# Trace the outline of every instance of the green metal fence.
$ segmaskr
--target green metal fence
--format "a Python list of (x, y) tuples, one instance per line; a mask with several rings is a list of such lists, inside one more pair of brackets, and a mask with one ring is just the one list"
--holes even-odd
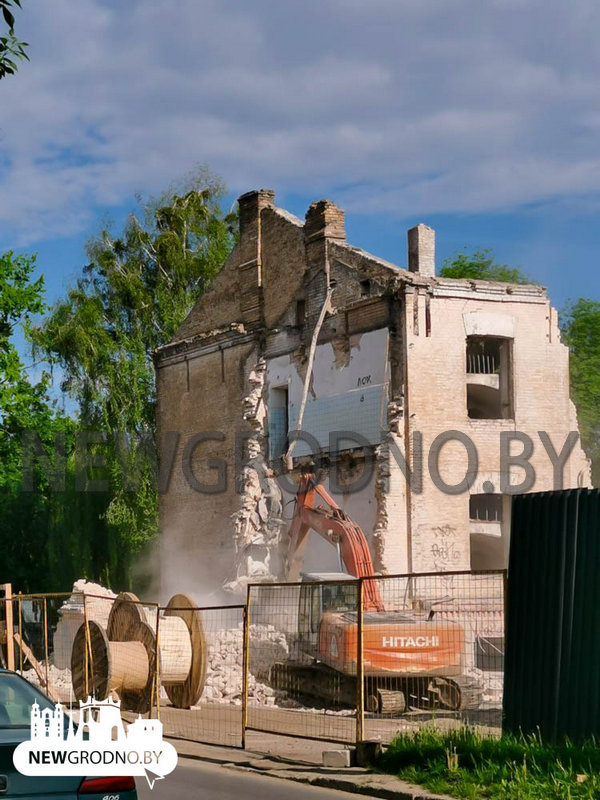
[(539, 732), (546, 740), (556, 740), (566, 736), (576, 739), (600, 733), (600, 490), (579, 489), (566, 491), (522, 495), (514, 498), (507, 598), (507, 628), (504, 695), (504, 729), (513, 732)]

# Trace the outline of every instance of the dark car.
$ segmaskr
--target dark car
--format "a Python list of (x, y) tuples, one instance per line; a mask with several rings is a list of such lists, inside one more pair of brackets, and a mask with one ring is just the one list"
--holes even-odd
[(75, 800), (82, 797), (88, 800), (103, 800), (108, 795), (117, 800), (137, 800), (134, 777), (33, 777), (23, 775), (17, 771), (13, 764), (13, 752), (18, 744), (29, 739), (30, 729), (30, 716), (32, 704), (37, 701), (41, 710), (54, 708), (54, 704), (41, 692), (16, 673), (6, 670), (0, 669), (0, 800), (7, 798), (19, 798), (19, 800), (38, 800), (43, 797), (49, 800)]

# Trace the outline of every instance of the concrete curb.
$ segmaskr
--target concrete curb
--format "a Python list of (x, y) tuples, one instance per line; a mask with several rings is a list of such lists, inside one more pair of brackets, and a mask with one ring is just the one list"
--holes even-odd
[(302, 783), (314, 786), (390, 800), (456, 800), (447, 796), (435, 795), (420, 787), (408, 784), (390, 775), (374, 773), (359, 767), (350, 767), (341, 769), (329, 768), (276, 756), (209, 745), (200, 745), (186, 741), (173, 739), (172, 744), (176, 747), (180, 758), (186, 758), (224, 767), (231, 770)]
[(224, 765), (227, 768), (238, 771), (244, 771), (265, 776), (307, 784), (313, 786), (391, 800), (456, 800), (447, 796), (431, 794), (422, 788), (410, 785), (391, 776), (373, 774), (362, 770), (355, 776), (325, 775), (309, 771), (305, 772), (293, 772), (289, 770), (263, 769), (233, 763)]

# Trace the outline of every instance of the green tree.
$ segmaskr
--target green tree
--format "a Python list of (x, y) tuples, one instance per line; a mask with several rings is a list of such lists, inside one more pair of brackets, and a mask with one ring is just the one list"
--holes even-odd
[(31, 278), (35, 265), (35, 257), (22, 255), (17, 257), (10, 251), (0, 255), (0, 424), (4, 442), (10, 434), (9, 425), (11, 421), (27, 418), (32, 408), (36, 408), (38, 399), (45, 394), (46, 384), (44, 379), (34, 385), (30, 383), (14, 341), (14, 334), (19, 327), (25, 336), (30, 336), (32, 316), (43, 311), (43, 277), (32, 282)]
[(81, 426), (105, 432), (109, 436), (103, 447), (111, 485), (102, 514), (106, 524), (107, 548), (103, 558), (107, 574), (115, 585), (129, 584), (132, 558), (158, 531), (158, 503), (152, 454), (156, 452), (155, 429), (156, 403), (153, 358), (154, 349), (168, 342), (227, 257), (235, 235), (235, 216), (221, 212), (222, 188), (209, 174), (203, 173), (186, 185), (185, 189), (144, 204), (139, 216), (131, 216), (119, 236), (104, 228), (87, 246), (89, 261), (77, 283), (55, 307), (34, 334), (37, 350), (60, 366), (64, 379), (61, 387), (78, 402)]
[(531, 284), (536, 282), (530, 279), (519, 269), (496, 263), (494, 259), (493, 252), (489, 249), (477, 249), (473, 253), (459, 252), (452, 258), (445, 258), (440, 274), (442, 277), (506, 282), (518, 284)]
[(579, 425), (583, 445), (592, 462), (592, 475), (594, 486), (600, 486), (600, 302), (591, 299), (579, 298), (576, 302), (569, 301), (561, 313), (562, 340), (570, 349), (570, 376), (571, 394), (577, 408)]
[[(62, 493), (53, 493), (47, 476), (37, 464), (33, 470), (28, 487), (22, 485), (25, 436), (32, 435), (46, 449), (52, 453), (56, 433), (73, 440), (73, 423), (58, 412), (51, 401), (48, 393), (50, 376), (43, 372), (35, 379), (31, 374), (39, 365), (24, 365), (16, 344), (16, 340), (30, 337), (33, 317), (45, 310), (43, 278), (34, 279), (35, 257), (8, 252), (0, 255), (0, 561), (4, 575), (23, 591), (57, 588), (57, 580), (72, 580), (75, 574), (67, 559), (57, 557), (59, 553), (78, 553), (82, 546), (87, 548), (87, 539), (80, 546), (72, 532), (82, 530), (67, 523), (59, 510), (63, 507), (71, 509), (70, 513), (81, 516), (82, 507), (72, 502), (67, 504)], [(91, 552), (89, 558), (80, 560), (80, 569), (90, 568)]]
[(12, 9), (14, 6), (21, 7), (21, 0), (0, 0), (0, 10), (3, 19), (8, 29), (3, 35), (0, 35), (0, 79), (13, 74), (17, 71), (18, 67), (17, 62), (24, 59), (29, 60), (26, 50), (28, 46), (27, 42), (19, 41), (16, 37), (14, 31), (15, 18)]

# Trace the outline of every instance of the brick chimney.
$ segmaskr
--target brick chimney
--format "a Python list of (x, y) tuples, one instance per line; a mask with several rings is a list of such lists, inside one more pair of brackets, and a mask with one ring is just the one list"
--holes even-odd
[(260, 260), (260, 212), (267, 207), (273, 207), (275, 194), (273, 190), (261, 189), (248, 192), (238, 197), (240, 235), (239, 246), (241, 250), (241, 263), (244, 264), (254, 259)]
[(408, 267), (409, 271), (421, 274), (425, 277), (431, 277), (435, 276), (435, 230), (422, 223), (421, 223), (408, 230)]
[(344, 216), (344, 211), (338, 207), (335, 203), (325, 199), (312, 203), (306, 213), (305, 220), (305, 240), (307, 244), (320, 239), (328, 238), (342, 240), (346, 239)]
[(240, 236), (238, 244), (239, 260), (238, 272), (240, 300), (243, 321), (248, 323), (260, 321), (261, 311), (262, 262), (261, 251), (261, 213), (264, 208), (273, 207), (275, 194), (273, 190), (261, 189), (245, 193), (238, 198)]
[(319, 271), (325, 269), (326, 274), (329, 275), (329, 266), (327, 252), (327, 241), (332, 240), (345, 240), (344, 211), (331, 201), (327, 200), (321, 200), (311, 204), (306, 213), (304, 230), (307, 264), (308, 268)]

